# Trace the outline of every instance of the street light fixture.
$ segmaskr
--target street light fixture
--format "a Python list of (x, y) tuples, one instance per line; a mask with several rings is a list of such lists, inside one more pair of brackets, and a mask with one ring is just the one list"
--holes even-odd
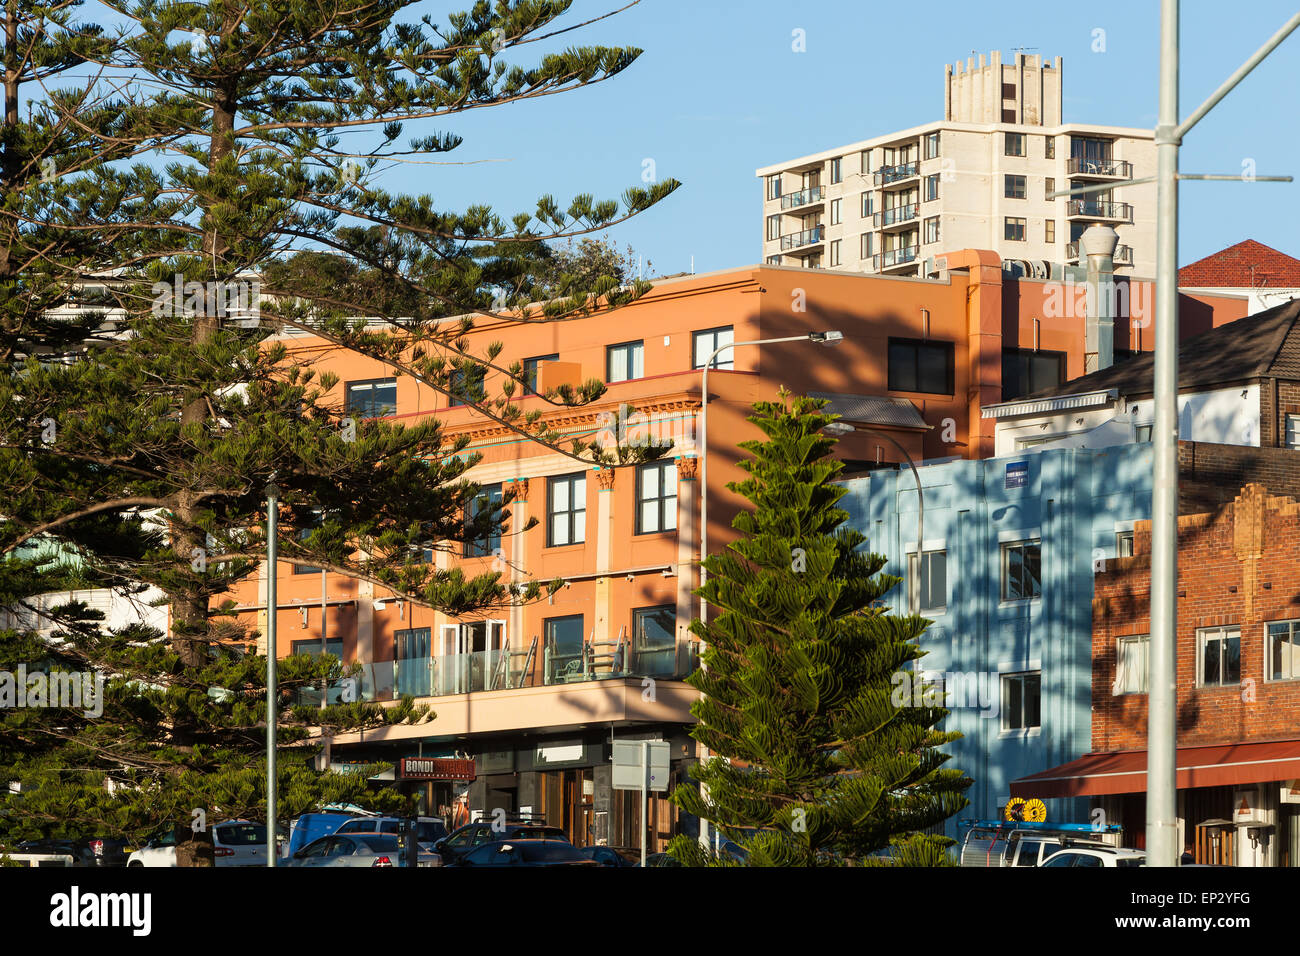
[(917, 543), (918, 567), (921, 566), (924, 542), (924, 502), (922, 485), (914, 461), (904, 448), (891, 436), (874, 428), (841, 421), (836, 421), (828, 424), (823, 428), (825, 432), (838, 435), (844, 435), (859, 431), (871, 433), (891, 443), (905, 459), (911, 470), (915, 481), (918, 498), (918, 520)]

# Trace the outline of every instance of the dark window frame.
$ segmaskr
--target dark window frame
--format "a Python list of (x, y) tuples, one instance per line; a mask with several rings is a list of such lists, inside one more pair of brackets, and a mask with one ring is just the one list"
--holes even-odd
[[(1000, 546), (1000, 593), (1002, 603), (1015, 603), (1042, 599), (1042, 559), (1041, 538), (1027, 538), (1021, 540), (1002, 542)], [(1020, 579), (1013, 590), (1010, 553), (1018, 550), (1022, 552), (1019, 565), (1020, 569)], [(1031, 550), (1036, 553), (1035, 560), (1038, 570), (1036, 575), (1031, 572), (1027, 558)]]
[[(479, 493), (470, 502), (468, 507), (474, 509), (472, 513), (467, 513), (466, 518), (467, 523), (478, 515), (481, 507), (480, 502), (486, 499), (490, 503), (495, 502), (494, 512), (500, 512), (504, 506), (503, 496), (504, 488), (502, 483), (480, 485)], [(462, 557), (472, 558), (493, 556), (501, 546), (501, 534), (489, 535), (486, 539), (468, 540), (463, 542)]]
[[(373, 379), (353, 380), (345, 383), (345, 407), (349, 415), (365, 418), (389, 417), (397, 413), (396, 377), (382, 377)], [(390, 412), (378, 415), (376, 411), (390, 406), (386, 404), (377, 404), (372, 397), (363, 403), (354, 400), (354, 390), (365, 386), (373, 397), (376, 386), (386, 386), (391, 385), (393, 389), (393, 399)]]
[[(612, 384), (634, 380), (644, 377), (644, 339), (611, 344), (606, 347), (606, 384)], [(630, 373), (633, 369), (633, 357), (635, 353), (635, 348), (639, 348), (641, 356), (641, 371), (640, 375), (626, 374), (616, 379), (613, 373), (615, 357), (615, 350), (625, 349), (624, 371)]]
[[(678, 496), (678, 486), (675, 480), (671, 496), (664, 494), (665, 483), (662, 476), (671, 469), (676, 479), (676, 462), (672, 459), (665, 461), (657, 461), (639, 465), (636, 470), (635, 489), (635, 535), (656, 534), (677, 531), (676, 511)], [(644, 495), (644, 475), (651, 470), (659, 472), (658, 494), (651, 498)], [(655, 528), (645, 528), (643, 521), (643, 506), (652, 501), (656, 503), (657, 519)], [(670, 519), (672, 527), (666, 526)]]
[[(890, 337), (888, 341), (887, 364), (887, 390), (919, 393), (953, 395), (955, 386), (955, 342), (943, 340), (902, 338)], [(928, 383), (922, 381), (920, 357), (923, 349), (944, 351), (945, 371), (945, 381), (942, 389), (922, 387)], [(896, 375), (894, 358), (896, 349), (912, 349), (912, 366), (911, 370), (913, 388), (904, 387), (907, 383)], [(903, 369), (896, 369), (900, 374)]]
[(522, 363), (522, 379), (525, 390), (533, 394), (540, 394), (537, 390), (536, 385), (540, 362), (559, 361), (559, 353), (552, 353), (547, 355), (532, 356), (524, 359)]
[[(546, 547), (566, 547), (585, 543), (586, 485), (586, 472), (574, 472), (560, 475), (548, 477), (545, 502), (546, 516)], [(553, 511), (552, 486), (560, 482), (569, 483), (569, 507), (563, 511)], [(554, 518), (562, 513), (569, 516), (569, 541), (556, 542), (554, 532)], [(582, 538), (576, 538), (574, 531), (574, 516), (580, 513), (584, 516)], [(575, 490), (579, 481), (582, 485), (582, 499), (579, 504), (576, 500)]]
[[(1000, 674), (1002, 722), (1002, 731), (1023, 732), (1042, 728), (1041, 697), (1041, 670), (1028, 670), (1017, 672)], [(1015, 684), (1020, 684), (1020, 708), (1010, 707), (1008, 688)], [(1035, 691), (1032, 697), (1025, 691), (1032, 681)], [(1031, 712), (1035, 719), (1030, 723)], [(1034, 702), (1031, 710), (1030, 703), (1031, 698)]]

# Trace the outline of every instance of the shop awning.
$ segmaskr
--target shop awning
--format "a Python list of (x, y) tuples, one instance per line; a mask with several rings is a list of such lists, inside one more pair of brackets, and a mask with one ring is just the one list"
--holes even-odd
[[(1176, 754), (1176, 785), (1179, 790), (1296, 779), (1300, 777), (1300, 739), (1227, 745), (1178, 748)], [(1011, 796), (1049, 798), (1145, 792), (1146, 788), (1147, 751), (1141, 750), (1089, 754), (1063, 765), (1015, 780), (1010, 785)]]

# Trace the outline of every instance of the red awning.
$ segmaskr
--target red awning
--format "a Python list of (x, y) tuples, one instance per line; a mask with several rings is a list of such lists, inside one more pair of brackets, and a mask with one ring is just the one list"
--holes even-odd
[[(1176, 785), (1179, 790), (1296, 779), (1300, 777), (1300, 739), (1227, 745), (1177, 748), (1176, 757)], [(1010, 788), (1011, 796), (1050, 798), (1144, 792), (1147, 786), (1147, 751), (1141, 750), (1089, 754), (1063, 765), (1012, 781)]]

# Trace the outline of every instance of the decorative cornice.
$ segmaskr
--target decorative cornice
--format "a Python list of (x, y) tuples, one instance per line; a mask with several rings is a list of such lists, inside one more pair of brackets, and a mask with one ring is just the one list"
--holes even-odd
[(696, 480), (698, 476), (699, 460), (694, 457), (685, 457), (676, 459), (677, 473), (679, 481), (689, 481)]

